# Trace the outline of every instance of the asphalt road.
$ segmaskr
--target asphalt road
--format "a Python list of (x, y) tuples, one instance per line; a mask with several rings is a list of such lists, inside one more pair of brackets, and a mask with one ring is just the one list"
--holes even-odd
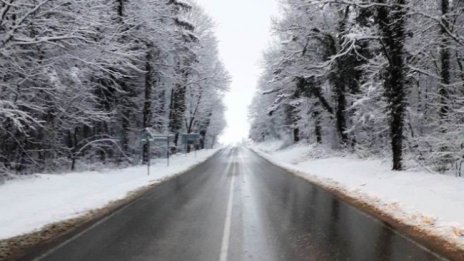
[(284, 260), (294, 261), (307, 260), (441, 260), (437, 256), (411, 241), (377, 220), (338, 200), (328, 193), (272, 165), (247, 149), (234, 148), (224, 150), (197, 168), (154, 189), (138, 200), (80, 234), (43, 254), (35, 260), (58, 261), (88, 260), (93, 261), (144, 260), (217, 261), (261, 260), (265, 261)]

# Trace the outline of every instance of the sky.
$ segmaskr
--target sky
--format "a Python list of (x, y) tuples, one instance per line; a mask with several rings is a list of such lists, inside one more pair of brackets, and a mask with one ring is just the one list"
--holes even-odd
[(275, 0), (194, 0), (199, 4), (204, 7), (207, 13), (215, 20), (216, 26), (216, 35), (219, 41), (219, 48), (220, 56), (232, 78), (230, 90), (226, 95), (224, 102), (227, 108), (226, 115), (227, 126), (220, 140), (223, 143), (235, 143), (247, 138), (250, 126), (248, 120), (248, 107), (255, 93), (260, 73), (260, 62), (263, 53), (271, 40), (271, 18), (278, 15), (278, 2)]

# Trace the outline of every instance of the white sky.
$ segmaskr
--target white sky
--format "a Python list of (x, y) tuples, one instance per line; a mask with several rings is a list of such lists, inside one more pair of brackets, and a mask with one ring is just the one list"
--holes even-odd
[(276, 0), (196, 0), (216, 22), (216, 32), (219, 42), (219, 49), (221, 58), (232, 77), (232, 82), (229, 93), (225, 96), (225, 103), (227, 107), (226, 118), (228, 125), (221, 138), (221, 142), (226, 143), (231, 143), (238, 142), (248, 137), (249, 128), (248, 115), (248, 107), (254, 95), (260, 72), (260, 67), (259, 62), (263, 53), (271, 39), (271, 17), (276, 16), (278, 12), (278, 4)]

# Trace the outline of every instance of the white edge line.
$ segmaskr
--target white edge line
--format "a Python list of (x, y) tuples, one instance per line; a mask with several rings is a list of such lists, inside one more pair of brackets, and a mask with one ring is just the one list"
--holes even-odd
[[(74, 240), (91, 230), (101, 224), (105, 222), (109, 219), (125, 210), (127, 208), (138, 202), (138, 201), (147, 196), (147, 192), (128, 204), (123, 206), (114, 212), (98, 221), (87, 228), (68, 239), (51, 249), (47, 251), (38, 257), (37, 257), (31, 260), (35, 261), (39, 261), (43, 259), (57, 251), (59, 249), (65, 246)], [(214, 156), (217, 153), (212, 153), (214, 154), (207, 158), (207, 160)], [(206, 160), (198, 164), (199, 165), (205, 162), (206, 162)], [(221, 153), (224, 152), (220, 150), (217, 152)], [(186, 171), (184, 172), (186, 173), (192, 169), (190, 169)], [(166, 181), (170, 180), (171, 179), (167, 179)]]
[[(118, 214), (127, 208), (138, 202), (141, 198), (139, 198), (135, 200), (126, 205), (100, 220), (93, 224), (89, 227), (80, 232), (68, 239), (51, 249), (44, 253), (38, 257), (33, 259), (33, 261), (37, 261), (41, 260), (57, 251), (59, 249), (65, 246), (74, 240), (91, 230), (101, 224), (105, 222), (109, 219)], [(145, 195), (141, 196), (144, 197)]]
[(310, 174), (303, 171), (301, 171), (295, 168), (295, 170), (287, 167), (279, 162), (276, 161), (269, 156), (269, 157), (261, 152), (253, 149), (249, 149), (257, 155), (267, 161), (271, 164), (280, 168), (292, 175), (301, 178), (310, 184), (310, 185), (326, 192), (337, 200), (351, 208), (353, 208), (355, 211), (379, 224), (396, 235), (402, 238), (416, 246), (424, 251), (440, 260), (447, 261), (448, 259), (434, 252), (430, 249), (418, 242), (413, 239), (406, 233), (404, 234), (393, 227), (386, 222), (369, 214), (352, 204), (347, 201), (340, 199), (338, 199), (335, 193), (331, 192), (323, 187), (324, 184), (319, 184), (316, 182), (309, 179), (303, 175), (298, 173), (300, 172), (304, 174)]

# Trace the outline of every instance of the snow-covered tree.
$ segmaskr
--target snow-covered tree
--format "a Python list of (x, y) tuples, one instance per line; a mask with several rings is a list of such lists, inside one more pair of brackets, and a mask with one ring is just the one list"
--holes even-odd
[[(0, 2), (0, 140), (0, 168), (2, 172), (14, 171), (22, 173), (47, 169), (51, 170), (66, 167), (75, 168), (80, 161), (125, 162), (136, 162), (142, 153), (147, 157), (148, 145), (141, 149), (140, 140), (143, 129), (150, 127), (161, 133), (168, 133), (173, 122), (180, 119), (181, 128), (175, 129), (175, 133), (187, 131), (183, 124), (189, 115), (185, 105), (197, 103), (201, 104), (195, 115), (195, 124), (201, 125), (206, 130), (213, 118), (216, 125), (214, 136), (222, 131), (220, 111), (213, 113), (208, 106), (214, 104), (221, 109), (223, 92), (228, 85), (227, 74), (219, 61), (211, 23), (204, 25), (209, 18), (194, 4), (184, 1), (144, 0), (137, 1), (119, 0), (39, 0), (35, 1), (17, 0)], [(197, 20), (197, 25), (187, 20), (193, 17)], [(186, 93), (187, 86), (191, 86), (188, 97)], [(171, 119), (174, 109), (177, 116)], [(181, 110), (172, 104), (180, 104)]]
[[(278, 132), (277, 136), (286, 136), (295, 143), (300, 137), (313, 142), (324, 142), (334, 148), (343, 148), (392, 156), (394, 169), (402, 169), (404, 157), (412, 158), (441, 171), (454, 169), (459, 171), (463, 156), (462, 128), (463, 44), (463, 6), (462, 1), (376, 0), (321, 0), (285, 0), (283, 4), (284, 16), (275, 24), (276, 44), (272, 47), (273, 59), (265, 59), (263, 75), (259, 92), (250, 110), (253, 123), (251, 137), (256, 140), (268, 139), (263, 134)], [(284, 130), (261, 119), (271, 115), (280, 126), (291, 126), (293, 131)]]

